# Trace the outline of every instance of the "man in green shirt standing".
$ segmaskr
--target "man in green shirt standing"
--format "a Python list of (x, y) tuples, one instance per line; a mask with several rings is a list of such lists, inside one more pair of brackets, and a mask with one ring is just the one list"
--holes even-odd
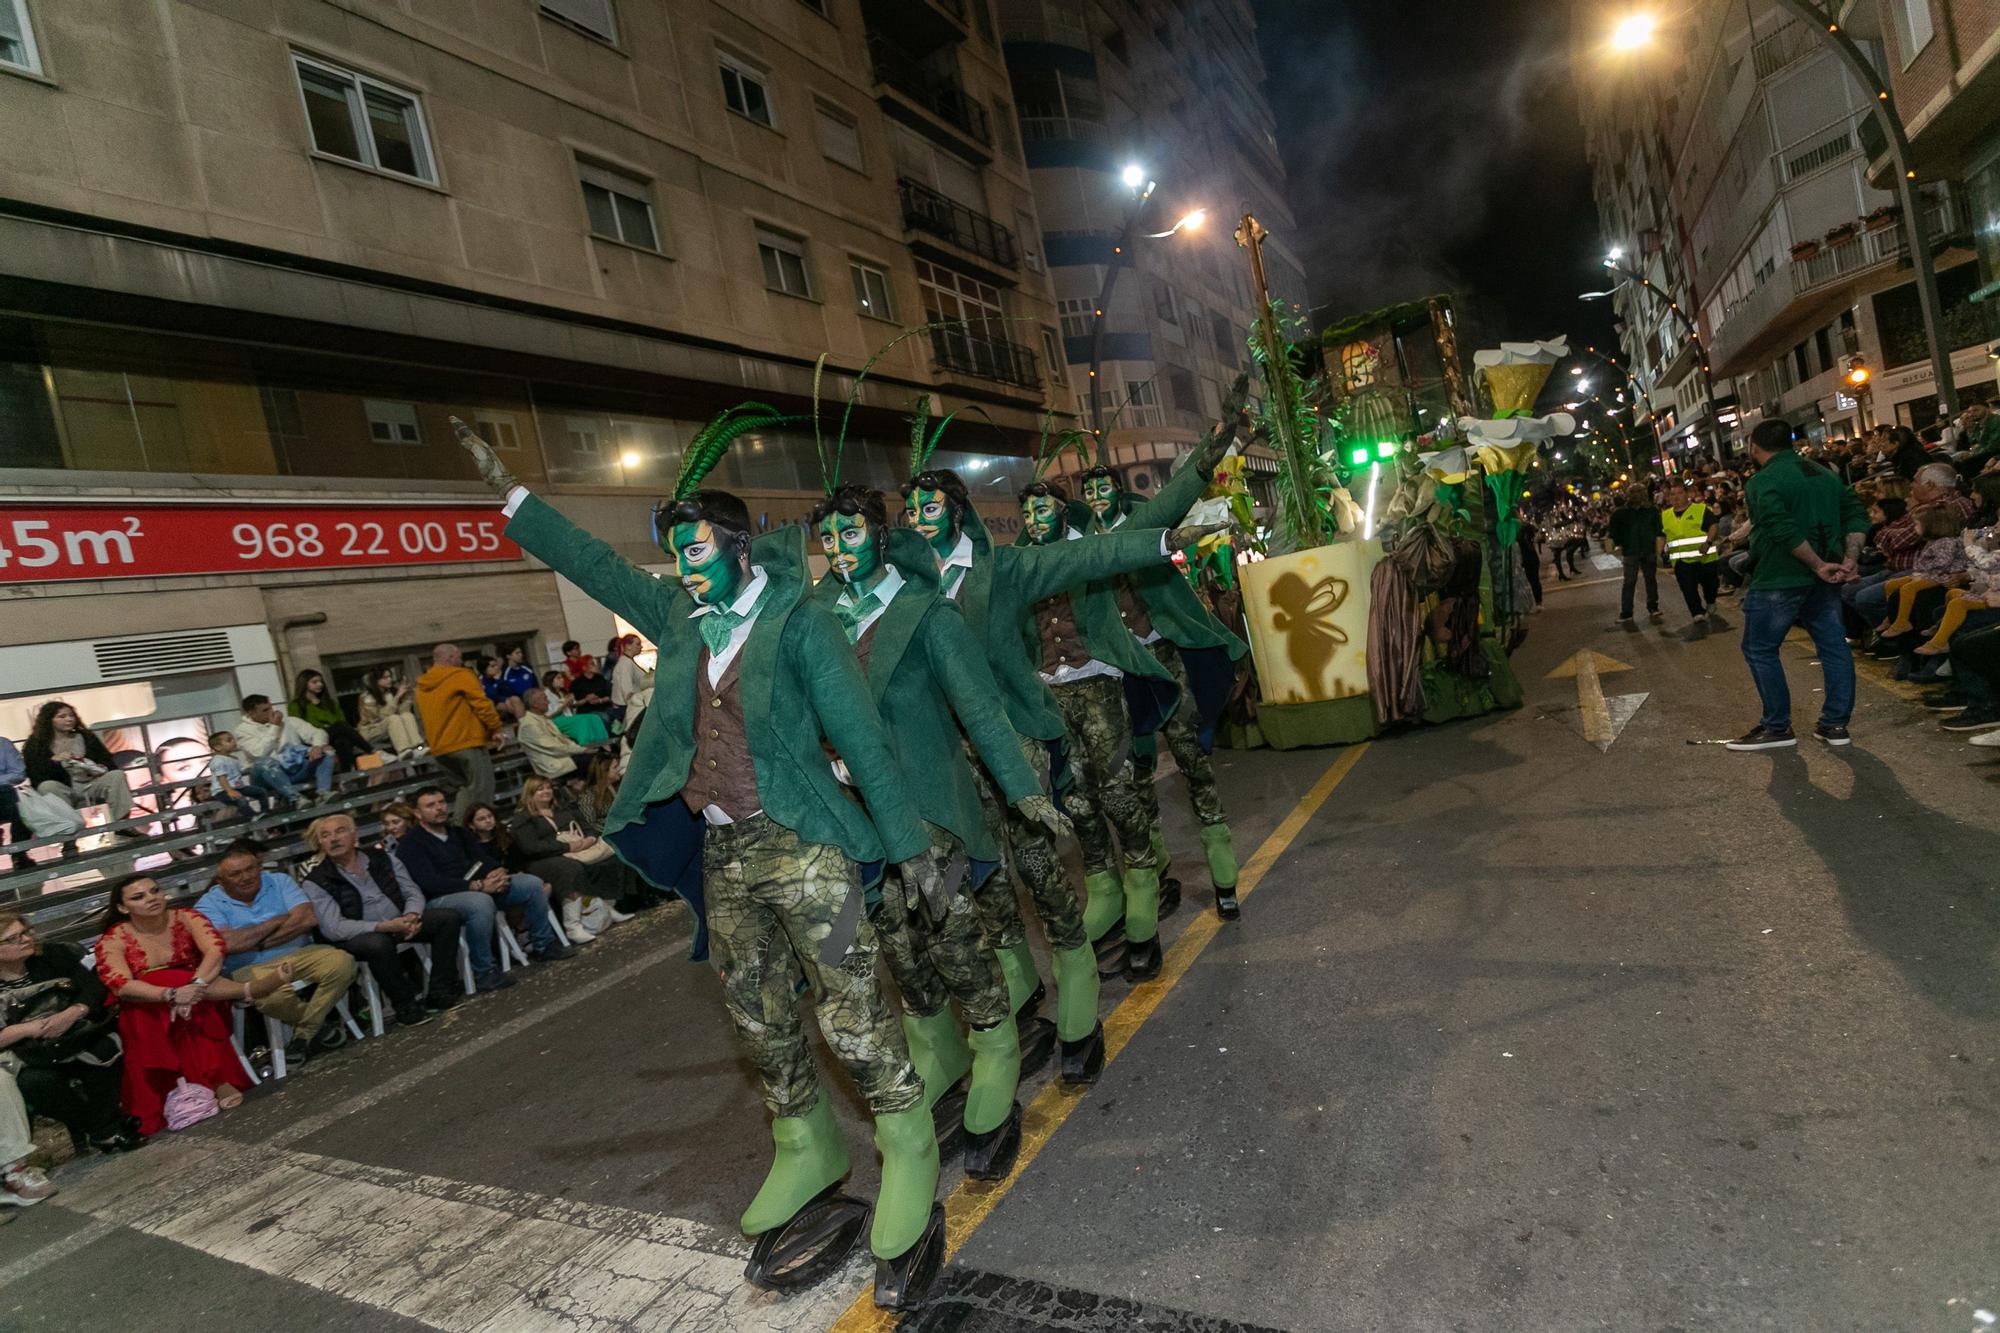
[(1657, 557), (1661, 527), (1659, 511), (1652, 503), (1646, 486), (1635, 482), (1622, 491), (1620, 506), (1609, 519), (1607, 534), (1620, 555), (1623, 565), (1623, 582), (1618, 626), (1629, 629), (1633, 627), (1635, 583), (1643, 576), (1650, 622), (1657, 624), (1662, 620), (1658, 599)]
[(1752, 430), (1750, 452), (1759, 469), (1745, 489), (1751, 520), (1752, 575), (1743, 599), (1743, 652), (1762, 702), (1762, 719), (1748, 734), (1726, 743), (1730, 750), (1752, 751), (1795, 746), (1789, 691), (1779, 648), (1794, 625), (1804, 628), (1814, 641), (1824, 676), (1824, 702), (1815, 735), (1829, 746), (1847, 746), (1856, 688), (1851, 650), (1847, 642), (1837, 587), (1857, 578), (1856, 565), (1869, 520), (1855, 495), (1831, 470), (1796, 455), (1791, 425), (1781, 420), (1766, 420)]

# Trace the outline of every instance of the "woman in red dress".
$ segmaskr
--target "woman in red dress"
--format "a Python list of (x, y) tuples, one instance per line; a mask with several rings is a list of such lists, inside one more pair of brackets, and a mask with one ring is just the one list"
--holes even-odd
[(96, 969), (116, 1004), (124, 1055), (121, 1098), (126, 1112), (139, 1118), (142, 1134), (158, 1133), (164, 1126), (164, 1099), (181, 1078), (212, 1088), (223, 1108), (238, 1106), (250, 1081), (231, 1044), (232, 1028), (227, 1006), (237, 1000), (258, 998), (291, 981), (290, 965), (281, 966), (247, 986), (220, 976), (226, 954), (220, 935), (203, 913), (187, 908), (170, 908), (162, 890), (150, 876), (139, 873), (118, 882), (112, 889), (104, 930), (95, 947)]

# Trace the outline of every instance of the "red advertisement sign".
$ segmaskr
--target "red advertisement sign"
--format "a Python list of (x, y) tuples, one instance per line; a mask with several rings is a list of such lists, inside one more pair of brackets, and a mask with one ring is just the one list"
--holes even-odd
[(502, 535), (506, 520), (496, 505), (450, 506), (147, 503), (53, 504), (0, 501), (0, 585), (66, 580), (398, 566), (521, 559), (520, 549)]

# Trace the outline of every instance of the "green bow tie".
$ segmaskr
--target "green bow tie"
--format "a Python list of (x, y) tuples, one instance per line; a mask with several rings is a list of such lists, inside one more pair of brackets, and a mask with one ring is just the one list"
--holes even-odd
[(768, 582), (747, 612), (738, 613), (721, 606), (712, 607), (707, 614), (699, 617), (699, 628), (702, 639), (712, 657), (719, 656), (726, 648), (736, 628), (757, 615), (770, 595), (771, 586)]
[(863, 621), (883, 604), (874, 592), (870, 591), (862, 594), (859, 598), (851, 603), (844, 598), (836, 602), (835, 608), (841, 620), (850, 643), (858, 642)]

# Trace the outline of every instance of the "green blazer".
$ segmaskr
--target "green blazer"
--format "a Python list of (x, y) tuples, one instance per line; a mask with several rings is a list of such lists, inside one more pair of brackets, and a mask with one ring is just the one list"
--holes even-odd
[[(935, 557), (926, 541), (910, 528), (889, 531), (886, 557), (905, 581), (874, 626), (866, 670), (870, 690), (902, 771), (921, 778), (912, 794), (923, 819), (953, 834), (973, 861), (998, 861), (1002, 853), (987, 831), (975, 778), (959, 734), (962, 726), (1009, 804), (1043, 791), (1037, 775), (1022, 756), (992, 672), (958, 605), (941, 594)], [(846, 587), (830, 574), (820, 580), (813, 596), (831, 609)]]
[[(1210, 612), (1177, 567), (1170, 562), (1136, 570), (1124, 576), (1147, 609), (1155, 628), (1165, 640), (1182, 649), (1225, 649), (1231, 661), (1240, 660), (1248, 651), (1247, 645)], [(1134, 506), (1123, 522), (1113, 528), (1097, 527), (1102, 534), (1177, 526), (1197, 501), (1206, 484), (1195, 468), (1183, 466), (1150, 498)]]
[[(804, 529), (789, 526), (754, 540), (751, 559), (771, 579), (772, 591), (744, 647), (739, 677), (748, 744), (765, 813), (806, 842), (837, 845), (855, 862), (904, 861), (926, 852), (930, 843), (856, 658), (835, 615), (810, 599)], [(568, 521), (548, 504), (530, 495), (507, 525), (506, 535), (644, 633), (659, 649), (653, 701), (605, 828), (608, 835), (643, 818), (646, 807), (675, 798), (685, 784), (692, 762), (699, 632), (691, 617), (696, 605), (678, 585), (647, 573)], [(824, 754), (822, 736), (842, 757), (867, 803), (867, 812), (846, 795)]]
[[(1085, 583), (1161, 561), (1159, 532), (1112, 534), (1098, 540), (1062, 542), (1047, 546), (996, 546), (977, 513), (967, 511), (964, 530), (974, 546), (973, 564), (956, 599), (975, 635), (983, 645), (1015, 732), (1045, 742), (1061, 740), (1066, 732), (1059, 709), (1039, 671), (1039, 643), (1025, 637), (1034, 603), (1071, 588), (1081, 593)], [(1159, 675), (1157, 663), (1134, 642), (1133, 647)], [(1112, 622), (1121, 626), (1114, 598), (1109, 609)], [(1086, 607), (1078, 605), (1079, 628), (1089, 632), (1083, 623)]]

